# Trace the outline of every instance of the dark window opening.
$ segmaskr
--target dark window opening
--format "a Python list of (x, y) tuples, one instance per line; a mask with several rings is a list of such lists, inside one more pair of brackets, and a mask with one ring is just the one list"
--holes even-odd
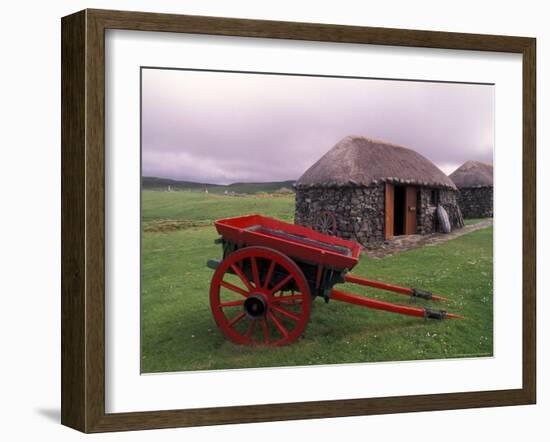
[(435, 206), (439, 204), (440, 197), (438, 189), (432, 189), (431, 192), (430, 201), (431, 205)]

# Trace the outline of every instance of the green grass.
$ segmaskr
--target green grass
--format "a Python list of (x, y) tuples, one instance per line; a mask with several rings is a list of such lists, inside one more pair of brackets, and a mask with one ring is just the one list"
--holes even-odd
[(142, 220), (145, 226), (169, 220), (187, 221), (199, 224), (211, 224), (215, 219), (254, 213), (259, 213), (292, 222), (294, 215), (294, 194), (265, 194), (245, 196), (227, 196), (215, 194), (206, 194), (202, 192), (167, 192), (146, 191), (142, 193)]
[[(291, 345), (279, 348), (257, 348), (237, 346), (227, 341), (217, 328), (210, 312), (208, 293), (212, 271), (205, 266), (207, 258), (220, 258), (221, 248), (213, 242), (217, 235), (212, 225), (213, 219), (255, 212), (292, 222), (294, 209), (293, 196), (261, 198), (257, 197), (227, 197), (186, 192), (143, 192), (143, 227), (157, 226), (167, 219), (176, 224), (174, 228), (145, 231), (142, 237), (142, 372), (155, 372), (363, 362), (407, 360), (491, 355), (493, 350), (492, 227), (483, 229), (439, 245), (425, 247), (378, 260), (362, 256), (353, 273), (397, 284), (427, 289), (451, 299), (446, 305), (418, 301), (419, 306), (441, 307), (466, 316), (465, 320), (430, 321), (363, 308), (334, 301), (326, 304), (320, 299), (314, 301), (309, 325), (303, 337)], [(350, 285), (340, 285), (342, 289), (408, 305), (408, 298)]]
[(474, 218), (470, 219), (465, 219), (464, 221), (464, 225), (466, 226), (476, 224), (486, 220), (488, 218)]

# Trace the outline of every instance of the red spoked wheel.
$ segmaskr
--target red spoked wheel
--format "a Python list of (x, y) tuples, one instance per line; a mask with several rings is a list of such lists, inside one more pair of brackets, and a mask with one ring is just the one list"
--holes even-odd
[(235, 343), (249, 345), (261, 344), (278, 346), (288, 344), (296, 340), (303, 332), (309, 319), (311, 304), (311, 299), (308, 284), (300, 268), (287, 256), (273, 249), (262, 247), (247, 247), (234, 252), (223, 260), (216, 270), (212, 279), (210, 291), (210, 304), (215, 321), (225, 336)]
[(336, 218), (333, 212), (329, 211), (321, 211), (316, 217), (314, 223), (314, 227), (318, 232), (329, 235), (335, 235), (337, 230), (337, 223)]

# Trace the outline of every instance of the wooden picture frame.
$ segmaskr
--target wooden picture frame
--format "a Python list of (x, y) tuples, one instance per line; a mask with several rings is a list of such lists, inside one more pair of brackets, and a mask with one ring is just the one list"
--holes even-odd
[[(85, 10), (62, 18), (62, 307), (62, 424), (86, 432), (98, 432), (331, 417), (529, 404), (536, 403), (536, 311), (535, 300), (536, 278), (536, 94), (536, 42), (534, 38), (348, 26), (100, 10)], [(105, 412), (105, 150), (105, 29), (152, 31), (315, 41), (516, 53), (522, 55), (523, 82), (523, 324), (522, 387), (518, 389), (306, 402), (110, 414)]]

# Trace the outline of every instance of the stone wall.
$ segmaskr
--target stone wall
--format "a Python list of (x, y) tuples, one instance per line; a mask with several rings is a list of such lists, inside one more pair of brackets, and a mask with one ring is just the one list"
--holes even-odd
[[(336, 235), (343, 238), (356, 241), (364, 246), (375, 247), (384, 241), (385, 203), (385, 185), (381, 183), (367, 187), (326, 187), (296, 188), (295, 224), (314, 228), (316, 219), (321, 212), (326, 211), (333, 213), (336, 219), (337, 228)], [(457, 204), (457, 192), (449, 189), (435, 189), (424, 187), (419, 187), (417, 202), (417, 233), (426, 234), (439, 230), (435, 213), (438, 204), (443, 205), (449, 215), (453, 229), (463, 226), (462, 214)], [(434, 206), (432, 191), (436, 192), (436, 203)]]
[(296, 194), (295, 223), (313, 228), (317, 215), (323, 211), (330, 211), (335, 215), (337, 224), (337, 236), (347, 239), (354, 240), (364, 245), (374, 245), (380, 243), (384, 240), (384, 186), (379, 184), (367, 187), (354, 187), (298, 188)]
[(427, 234), (440, 231), (436, 215), (437, 205), (441, 204), (447, 212), (453, 229), (464, 227), (463, 216), (457, 201), (457, 192), (450, 189), (437, 189), (421, 187), (417, 204), (417, 232), (421, 234)]
[(480, 187), (462, 188), (460, 189), (458, 201), (463, 214), (464, 218), (478, 218), (493, 217), (493, 187), (485, 186), (487, 187)]

